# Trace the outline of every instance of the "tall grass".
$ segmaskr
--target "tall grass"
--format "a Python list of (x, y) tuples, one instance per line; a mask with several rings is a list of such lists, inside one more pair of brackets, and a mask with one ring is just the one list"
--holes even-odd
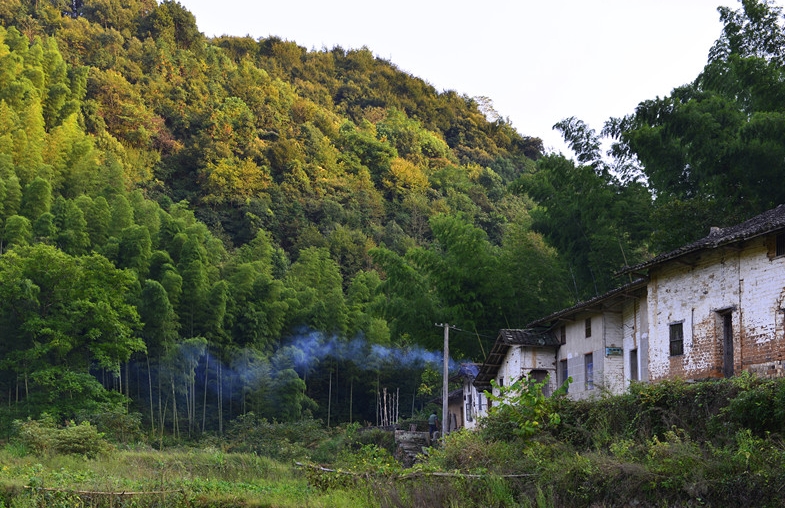
[(90, 459), (76, 455), (19, 456), (18, 450), (1, 450), (0, 458), (0, 506), (16, 507), (37, 506), (159, 506), (165, 507), (236, 506), (298, 507), (303, 506), (371, 506), (366, 495), (360, 492), (340, 491), (322, 492), (309, 486), (303, 474), (294, 465), (247, 453), (230, 453), (209, 450), (119, 451)]
[[(745, 374), (734, 379), (694, 383), (672, 382), (633, 386), (627, 394), (577, 402), (562, 398), (538, 400), (551, 415), (538, 432), (516, 432), (515, 421), (498, 420), (510, 412), (500, 410), (483, 422), (480, 432), (456, 431), (425, 451), (415, 467), (407, 469), (395, 460), (391, 435), (380, 431), (362, 431), (355, 425), (328, 431), (311, 420), (289, 425), (248, 417), (235, 423), (226, 439), (203, 439), (200, 448), (171, 448), (161, 451), (143, 445), (111, 447), (92, 428), (65, 429), (34, 423), (19, 427), (17, 438), (0, 451), (0, 508), (29, 506), (300, 507), (402, 508), (407, 507), (595, 507), (728, 506), (785, 507), (785, 380), (761, 380)], [(312, 463), (329, 464), (329, 471)], [(310, 463), (312, 467), (299, 467), (296, 462)]]

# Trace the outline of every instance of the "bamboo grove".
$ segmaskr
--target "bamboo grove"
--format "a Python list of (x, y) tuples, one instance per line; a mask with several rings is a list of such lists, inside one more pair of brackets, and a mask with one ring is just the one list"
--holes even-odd
[[(782, 201), (777, 186), (760, 184), (781, 172), (783, 39), (779, 10), (766, 2), (743, 2), (742, 10), (719, 9), (725, 28), (702, 75), (667, 98), (645, 102), (628, 118), (611, 119), (599, 135), (575, 118), (556, 125), (577, 154), (576, 160), (544, 152), (540, 139), (519, 134), (486, 100), (438, 90), (364, 48), (308, 50), (277, 38), (203, 37), (192, 14), (177, 2), (146, 0), (11, 0), (0, 3), (0, 417), (3, 421), (48, 413), (60, 421), (136, 416), (158, 438), (222, 431), (228, 421), (249, 413), (284, 422), (312, 415), (324, 422), (378, 421), (385, 394), (395, 393), (396, 414), (414, 413), (435, 394), (441, 333), (434, 322), (456, 324), (450, 350), (458, 360), (481, 361), (500, 327), (517, 327), (619, 284), (613, 272), (697, 236), (704, 227), (734, 223)], [(696, 138), (694, 123), (708, 122), (718, 136)], [(613, 139), (612, 154), (599, 152), (601, 136)]]

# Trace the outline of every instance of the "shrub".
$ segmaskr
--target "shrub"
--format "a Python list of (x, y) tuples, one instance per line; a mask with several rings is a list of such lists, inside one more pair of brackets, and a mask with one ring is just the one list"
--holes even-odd
[(59, 429), (48, 416), (44, 415), (41, 420), (14, 421), (17, 429), (17, 439), (28, 449), (40, 455), (55, 453), (81, 455), (92, 458), (102, 453), (110, 451), (112, 447), (104, 437), (96, 428), (86, 421), (76, 425), (72, 424)]
[(349, 443), (352, 448), (357, 449), (367, 445), (373, 445), (379, 448), (384, 449), (393, 455), (396, 449), (395, 436), (394, 432), (387, 431), (382, 429), (374, 428), (369, 429), (358, 429), (353, 439)]
[(478, 433), (463, 429), (446, 435), (439, 448), (432, 448), (429, 452), (428, 465), (441, 470), (450, 471), (454, 470), (466, 472), (488, 472), (503, 473), (520, 471), (522, 457), (520, 451), (521, 443), (517, 441), (489, 441)]
[(141, 427), (142, 416), (139, 412), (129, 413), (122, 408), (115, 408), (91, 415), (89, 419), (98, 429), (101, 432), (115, 442), (122, 443), (132, 443), (141, 441), (144, 436)]
[(226, 437), (227, 449), (231, 451), (257, 453), (264, 456), (281, 460), (300, 459), (308, 459), (313, 450), (317, 449), (320, 444), (330, 436), (329, 432), (321, 426), (321, 422), (311, 419), (285, 423), (275, 422), (270, 422), (264, 418), (257, 417), (254, 413), (248, 413), (232, 421), (228, 427)]
[(556, 401), (564, 397), (571, 378), (564, 382), (563, 386), (550, 397), (546, 397), (543, 393), (543, 388), (549, 379), (539, 382), (529, 379), (521, 378), (507, 386), (499, 386), (491, 379), (492, 386), (500, 395), (488, 394), (489, 402), (494, 402), (488, 411), (488, 415), (481, 423), (483, 427), (484, 434), (491, 439), (506, 439), (515, 436), (526, 439), (531, 437), (548, 427), (558, 426), (561, 420), (560, 415), (555, 411)]

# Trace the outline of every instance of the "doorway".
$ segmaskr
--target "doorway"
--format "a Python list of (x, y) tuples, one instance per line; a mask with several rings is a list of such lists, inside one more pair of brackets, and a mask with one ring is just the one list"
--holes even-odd
[(727, 312), (720, 315), (721, 321), (721, 328), (723, 351), (723, 373), (725, 378), (733, 377), (734, 373), (734, 352), (733, 329), (733, 316), (732, 312)]
[[(529, 379), (537, 383), (541, 383), (549, 379), (549, 373), (544, 370), (532, 370), (529, 374)], [(551, 395), (551, 391), (550, 382), (548, 382), (543, 385), (542, 390), (543, 395), (547, 397)]]

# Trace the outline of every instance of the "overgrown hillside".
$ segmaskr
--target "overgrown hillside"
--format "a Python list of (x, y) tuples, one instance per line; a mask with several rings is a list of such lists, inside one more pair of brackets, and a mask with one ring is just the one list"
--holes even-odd
[[(434, 88), (363, 49), (309, 51), (282, 39), (204, 38), (193, 16), (177, 2), (99, 0), (59, 1), (10, 0), (0, 3), (0, 292), (0, 390), (4, 420), (49, 412), (59, 418), (94, 418), (100, 414), (142, 414), (145, 427), (158, 436), (223, 431), (226, 422), (244, 413), (290, 421), (309, 413), (327, 422), (376, 421), (384, 403), (394, 404), (403, 415), (418, 410), (439, 382), (430, 366), (443, 334), (433, 323), (452, 323), (451, 352), (460, 359), (482, 360), (500, 328), (514, 328), (621, 284), (614, 272), (704, 235), (709, 226), (730, 225), (782, 202), (781, 186), (771, 185), (783, 171), (785, 41), (781, 10), (767, 1), (745, 1), (739, 10), (719, 9), (725, 28), (699, 78), (665, 98), (642, 102), (633, 115), (609, 121), (600, 135), (574, 117), (556, 125), (575, 151), (575, 160), (543, 152), (539, 138), (520, 135), (506, 120), (484, 116), (481, 101)], [(613, 138), (612, 154), (600, 152), (602, 135)]]
[(247, 412), (287, 421), (309, 412), (331, 421), (377, 420), (378, 397), (388, 388), (408, 414), (430, 396), (433, 376), (420, 377), (441, 340), (440, 321), (455, 323), (467, 332), (454, 334), (452, 352), (459, 357), (479, 359), (501, 325), (522, 324), (567, 302), (563, 285), (550, 283), (564, 274), (554, 250), (531, 227), (531, 199), (508, 192), (507, 183), (533, 169), (542, 149), (539, 139), (521, 136), (505, 120), (487, 120), (476, 101), (455, 92), (440, 92), (362, 49), (308, 52), (289, 41), (239, 38), (204, 39), (190, 13), (177, 3), (103, 1), (69, 3), (17, 1), (0, 5), (0, 196), (2, 225), (0, 382), (8, 418), (51, 412), (58, 418), (82, 418), (108, 411), (139, 411), (150, 431), (180, 434), (224, 429), (224, 422)]

